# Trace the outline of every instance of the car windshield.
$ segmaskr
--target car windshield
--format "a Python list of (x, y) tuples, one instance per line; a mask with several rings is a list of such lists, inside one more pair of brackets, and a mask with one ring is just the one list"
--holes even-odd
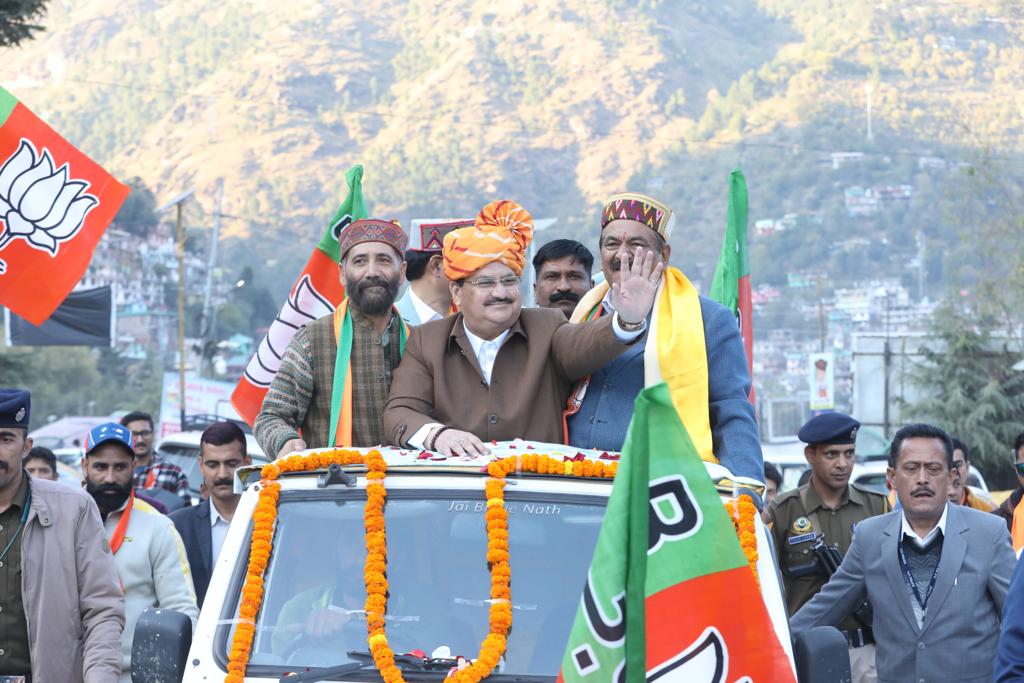
[(195, 446), (169, 443), (160, 445), (158, 451), (165, 460), (179, 467), (189, 482), (190, 495), (198, 496), (200, 492), (199, 487), (203, 480), (202, 474), (199, 468), (199, 447)]
[[(368, 651), (364, 604), (363, 564), (366, 556), (363, 521), (364, 493), (355, 491), (285, 492), (281, 496), (272, 557), (265, 574), (265, 597), (258, 619), (250, 664), (293, 670), (296, 666), (327, 667), (366, 659), (347, 655), (349, 651)], [(486, 557), (485, 501), (465, 491), (423, 493), (397, 490), (389, 492), (386, 513), (389, 595), (386, 625), (388, 640), (396, 654), (418, 650), (429, 656), (462, 656), (475, 659), (488, 629), (490, 579)], [(556, 676), (603, 517), (604, 505), (600, 498), (521, 494), (507, 493), (512, 574), (513, 618), (506, 654), (495, 673), (525, 676)]]

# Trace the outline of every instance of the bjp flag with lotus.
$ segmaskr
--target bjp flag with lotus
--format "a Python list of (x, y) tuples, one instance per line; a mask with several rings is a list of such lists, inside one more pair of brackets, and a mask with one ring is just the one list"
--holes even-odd
[(35, 325), (41, 325), (68, 295), (83, 275), (91, 260), (95, 246), (115, 216), (130, 190), (111, 176), (100, 166), (61, 137), (7, 91), (0, 87), (0, 303)]

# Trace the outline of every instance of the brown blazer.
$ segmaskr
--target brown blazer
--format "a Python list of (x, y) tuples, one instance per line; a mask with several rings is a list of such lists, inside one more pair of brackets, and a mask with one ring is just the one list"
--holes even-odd
[(404, 355), (394, 375), (383, 417), (384, 436), (390, 443), (402, 446), (424, 425), (435, 421), (473, 434), (484, 441), (522, 439), (556, 443), (563, 442), (562, 413), (574, 382), (598, 370), (629, 347), (615, 339), (610, 315), (582, 324), (568, 323), (559, 309), (523, 309), (494, 362), (490, 387), (486, 384), (459, 314), (411, 328)]

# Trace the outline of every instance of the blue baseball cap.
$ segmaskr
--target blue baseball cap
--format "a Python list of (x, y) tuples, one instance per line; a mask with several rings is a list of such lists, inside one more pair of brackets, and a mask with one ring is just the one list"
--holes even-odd
[(127, 428), (119, 424), (113, 422), (109, 422), (96, 426), (87, 433), (85, 448), (87, 455), (92, 453), (96, 448), (105, 443), (112, 442), (123, 446), (128, 450), (133, 458), (135, 454), (131, 434)]

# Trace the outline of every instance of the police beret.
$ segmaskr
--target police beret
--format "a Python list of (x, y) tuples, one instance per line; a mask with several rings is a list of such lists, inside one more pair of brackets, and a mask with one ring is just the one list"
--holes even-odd
[(0, 427), (15, 427), (28, 428), (30, 417), (30, 392), (20, 389), (0, 388)]
[(830, 412), (815, 416), (802, 426), (798, 433), (798, 438), (803, 442), (810, 445), (819, 444), (851, 444), (855, 442), (860, 423), (850, 416), (836, 412)]

